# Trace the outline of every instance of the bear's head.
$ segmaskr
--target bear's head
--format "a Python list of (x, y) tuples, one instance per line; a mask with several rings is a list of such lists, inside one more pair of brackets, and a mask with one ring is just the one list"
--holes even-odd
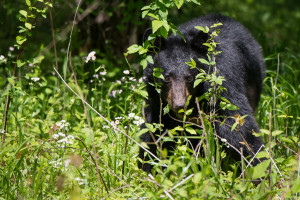
[[(194, 88), (194, 83), (196, 75), (199, 73), (199, 67), (207, 71), (208, 67), (201, 64), (198, 60), (198, 58), (206, 58), (207, 51), (207, 47), (203, 46), (203, 43), (207, 41), (208, 35), (198, 31), (198, 34), (190, 35), (186, 35), (185, 40), (178, 35), (176, 36), (171, 36), (166, 39), (162, 38), (156, 38), (153, 48), (149, 49), (149, 54), (153, 57), (154, 64), (149, 63), (144, 72), (144, 76), (146, 79), (146, 83), (149, 87), (150, 93), (154, 94), (154, 83), (160, 83), (161, 87), (161, 98), (164, 106), (168, 103), (171, 110), (177, 118), (182, 118), (183, 114), (179, 114), (178, 111), (185, 108), (187, 100), (191, 95), (191, 99), (188, 108), (195, 107), (195, 97), (203, 94), (203, 83)], [(154, 68), (158, 68), (164, 78), (157, 78), (153, 76)], [(186, 63), (191, 61), (191, 57), (196, 63), (198, 69), (193, 69)], [(152, 32), (152, 29), (148, 29), (145, 34), (144, 39), (147, 39)]]

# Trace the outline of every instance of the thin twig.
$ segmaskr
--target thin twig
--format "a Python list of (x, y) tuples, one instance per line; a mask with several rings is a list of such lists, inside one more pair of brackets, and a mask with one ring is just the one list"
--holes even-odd
[(278, 52), (277, 65), (277, 71), (276, 75), (275, 82), (273, 89), (273, 115), (274, 119), (273, 117), (274, 123), (274, 130), (276, 130), (276, 123), (275, 112), (276, 98), (277, 82), (279, 73), (280, 59), (280, 55)]
[[(244, 171), (244, 167), (243, 154), (243, 148), (242, 147), (240, 148), (241, 154), (241, 159), (242, 171)], [(244, 172), (242, 175), (242, 178), (243, 188), (245, 185)]]
[(185, 178), (180, 182), (174, 186), (169, 190), (168, 191), (170, 192), (179, 186), (185, 183), (186, 181), (194, 176), (194, 174), (193, 174), (189, 175), (189, 176)]
[[(174, 200), (174, 198), (170, 195), (168, 191), (164, 190), (164, 192), (170, 199)], [(151, 174), (148, 174), (148, 175), (152, 180), (156, 182), (154, 178)]]
[[(50, 17), (51, 27), (52, 37), (52, 41), (54, 46), (53, 46), (54, 48), (55, 62), (56, 69), (58, 70), (58, 66), (57, 55), (56, 43), (55, 38), (55, 34), (53, 22), (52, 11), (50, 11), (54, 8), (50, 8), (49, 11)], [(59, 81), (59, 79), (57, 79), (57, 87), (60, 88)], [(53, 2), (52, 0), (51, 2)]]
[(269, 151), (267, 149), (266, 151), (270, 158), (271, 162), (274, 166), (277, 171), (282, 178), (283, 176), (280, 171), (273, 159)]
[[(75, 137), (75, 139), (81, 142), (85, 148), (87, 152), (88, 152), (90, 156), (93, 161), (93, 162), (95, 165), (96, 167), (97, 165), (97, 164), (94, 158), (94, 157), (89, 150), (83, 141), (79, 138)], [(105, 188), (107, 193), (109, 192), (106, 184), (101, 174), (99, 172), (100, 177)]]
[[(299, 149), (298, 162), (299, 163), (298, 166), (297, 179), (297, 181), (299, 181), (300, 173), (300, 151)], [(298, 193), (296, 193), (296, 200), (297, 200)]]
[[(270, 111), (269, 116), (269, 156), (271, 159), (272, 154), (271, 156), (271, 148), (272, 132), (272, 114)], [(271, 191), (272, 187), (272, 162), (270, 162), (269, 171), (269, 191)], [(268, 198), (269, 199), (271, 200), (272, 196), (271, 198), (271, 193)], [(275, 120), (275, 115), (274, 118)]]

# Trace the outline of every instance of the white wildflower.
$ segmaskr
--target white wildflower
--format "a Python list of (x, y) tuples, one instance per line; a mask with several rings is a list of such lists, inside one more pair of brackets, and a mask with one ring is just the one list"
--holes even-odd
[(71, 159), (67, 159), (66, 161), (65, 159), (64, 166), (65, 168), (68, 167), (71, 162)]
[(139, 122), (141, 124), (145, 123), (144, 119), (140, 119)]
[(228, 141), (224, 138), (222, 138), (221, 140), (222, 142), (226, 142)]
[(94, 74), (93, 77), (97, 79), (99, 79), (99, 75), (98, 74)]
[(135, 116), (134, 118), (135, 120), (139, 120), (141, 118), (139, 116)]
[(10, 52), (11, 51), (14, 51), (14, 47), (10, 46), (12, 47), (9, 47)]
[(131, 81), (135, 81), (137, 80), (133, 77), (130, 77), (129, 80)]
[(135, 113), (129, 113), (128, 117), (131, 118), (133, 118), (135, 115)]
[(110, 127), (108, 125), (104, 125), (103, 128), (104, 129), (108, 129)]
[(52, 137), (55, 139), (58, 139), (59, 135), (58, 134), (54, 134)]
[(71, 140), (74, 140), (74, 136), (72, 135), (68, 135), (67, 138)]
[(104, 76), (108, 73), (105, 71), (98, 73), (103, 76)]
[(65, 137), (65, 134), (61, 132), (60, 133), (59, 131), (58, 136)]
[(0, 133), (3, 134), (5, 133), (5, 130), (4, 129), (0, 129)]
[(110, 94), (108, 95), (114, 98), (116, 98), (116, 95), (117, 91), (116, 90), (112, 90)]
[(41, 79), (38, 77), (32, 77), (31, 80), (35, 82), (39, 81)]
[(2, 55), (0, 55), (0, 63), (6, 63), (7, 62), (6, 58)]
[(119, 80), (116, 81), (117, 84), (121, 84), (122, 82)]
[(93, 52), (90, 52), (86, 58), (85, 62), (87, 63), (91, 60), (94, 60), (92, 61), (96, 60), (96, 55), (95, 57), (96, 52), (95, 51), (91, 51)]
[(130, 72), (129, 70), (124, 70), (123, 73), (127, 75), (131, 73)]

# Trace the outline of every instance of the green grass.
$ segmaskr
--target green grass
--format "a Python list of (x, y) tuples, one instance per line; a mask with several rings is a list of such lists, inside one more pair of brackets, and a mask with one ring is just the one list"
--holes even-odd
[[(265, 52), (273, 52), (266, 55), (267, 71), (260, 103), (256, 114), (266, 148), (259, 156), (271, 158), (256, 167), (248, 167), (242, 177), (240, 163), (235, 163), (227, 159), (227, 155), (222, 150), (223, 143), (214, 142), (219, 140), (214, 137), (211, 127), (207, 124), (208, 136), (198, 135), (199, 139), (203, 139), (203, 156), (195, 156), (191, 150), (184, 145), (185, 138), (182, 138), (174, 155), (167, 158), (159, 154), (160, 161), (155, 163), (152, 176), (137, 168), (139, 146), (140, 126), (143, 122), (144, 84), (135, 65), (122, 68), (107, 61), (101, 52), (96, 51), (96, 60), (85, 63), (84, 57), (89, 55), (83, 53), (71, 55), (68, 64), (64, 54), (58, 57), (61, 68), (59, 70), (67, 83), (79, 96), (78, 98), (59, 78), (52, 67), (44, 66), (54, 55), (35, 56), (35, 54), (27, 58), (22, 58), (25, 64), (15, 68), (15, 62), (22, 52), (15, 49), (14, 51), (6, 50), (4, 59), (0, 60), (0, 83), (1, 89), (0, 102), (0, 128), (6, 124), (5, 133), (1, 129), (0, 166), (0, 199), (129, 199), (143, 199), (241, 199), (296, 198), (300, 196), (299, 158), (300, 134), (299, 121), (300, 117), (299, 74), (300, 54), (290, 49), (286, 49), (280, 54), (279, 63), (277, 52), (269, 49)], [(257, 187), (250, 181), (261, 177), (262, 181)], [(28, 43), (23, 47), (30, 49), (32, 44)], [(9, 107), (6, 107), (9, 94), (10, 98)], [(271, 144), (271, 157), (266, 151), (268, 151)], [(271, 172), (267, 170), (272, 162)], [(122, 70), (129, 69), (129, 74)], [(271, 141), (268, 134), (272, 132)], [(95, 109), (90, 108), (85, 101)]]

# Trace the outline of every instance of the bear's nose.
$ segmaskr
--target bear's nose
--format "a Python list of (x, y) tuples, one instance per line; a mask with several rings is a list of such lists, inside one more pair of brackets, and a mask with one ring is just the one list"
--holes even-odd
[(180, 102), (182, 103), (179, 103), (175, 105), (174, 106), (174, 110), (177, 114), (179, 110), (184, 109), (185, 105), (185, 102)]

